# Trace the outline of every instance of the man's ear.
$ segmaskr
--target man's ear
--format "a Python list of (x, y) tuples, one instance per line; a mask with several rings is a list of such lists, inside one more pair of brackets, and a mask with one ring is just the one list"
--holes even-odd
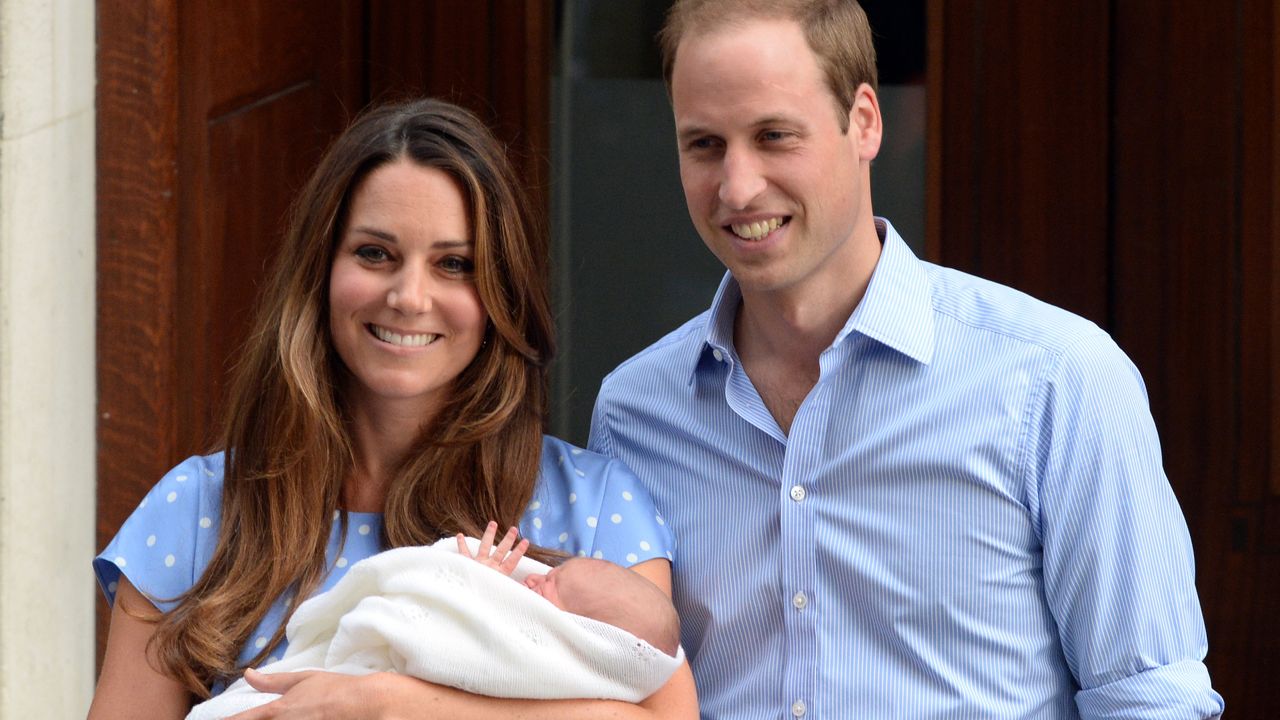
[(883, 126), (877, 95), (868, 83), (863, 83), (857, 89), (849, 114), (849, 132), (854, 135), (860, 161), (869, 162), (878, 155), (882, 138)]

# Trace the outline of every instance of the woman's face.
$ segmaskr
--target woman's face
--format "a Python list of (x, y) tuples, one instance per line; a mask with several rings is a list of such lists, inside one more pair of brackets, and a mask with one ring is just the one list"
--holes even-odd
[(373, 411), (382, 408), (415, 414), (422, 422), (434, 415), (449, 396), (455, 379), (477, 355), (488, 320), (474, 284), (474, 243), (465, 199), (456, 181), (442, 170), (421, 166), (403, 158), (373, 170), (355, 190), (330, 273), (330, 329), (336, 351), (350, 373), (349, 401)]

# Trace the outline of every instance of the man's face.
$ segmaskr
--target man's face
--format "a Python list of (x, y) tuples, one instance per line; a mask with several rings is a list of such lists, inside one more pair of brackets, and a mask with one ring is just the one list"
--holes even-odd
[(869, 88), (859, 98), (864, 108), (869, 101), (876, 116), (874, 142), (869, 144), (856, 103), (847, 134), (840, 129), (840, 113), (817, 60), (798, 25), (792, 21), (760, 19), (688, 35), (679, 44), (671, 85), (678, 141), (681, 178), (691, 219), (709, 249), (731, 270), (745, 292), (771, 292), (840, 285), (848, 271), (846, 260), (855, 253), (854, 232), (871, 208), (864, 202), (866, 167), (878, 148), (878, 111)]

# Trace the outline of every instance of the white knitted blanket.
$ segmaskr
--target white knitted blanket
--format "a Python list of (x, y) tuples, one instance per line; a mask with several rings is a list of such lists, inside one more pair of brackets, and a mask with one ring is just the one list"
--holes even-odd
[[(682, 649), (674, 659), (627, 632), (607, 624), (562, 611), (520, 583), (528, 574), (548, 572), (548, 566), (525, 557), (511, 578), (458, 554), (453, 537), (430, 546), (392, 549), (356, 563), (332, 589), (302, 603), (287, 625), (288, 648), (283, 659), (260, 668), (265, 673), (318, 669), (350, 674), (392, 671), (482, 695), (534, 699), (599, 698), (638, 702), (660, 688), (684, 660)], [(257, 692), (241, 678), (219, 695), (193, 708), (187, 720), (220, 719), (279, 698), (276, 694)], [(478, 541), (469, 539), (474, 553)]]

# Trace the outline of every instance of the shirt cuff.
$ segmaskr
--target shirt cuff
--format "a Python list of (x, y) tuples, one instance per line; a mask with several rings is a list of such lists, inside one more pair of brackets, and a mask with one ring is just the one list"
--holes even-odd
[(1082, 690), (1076, 694), (1076, 702), (1082, 718), (1092, 720), (1203, 720), (1216, 717), (1223, 712), (1224, 702), (1221, 696), (1213, 690), (1207, 669), (1202, 662), (1186, 660), (1150, 669), (1098, 687)]

